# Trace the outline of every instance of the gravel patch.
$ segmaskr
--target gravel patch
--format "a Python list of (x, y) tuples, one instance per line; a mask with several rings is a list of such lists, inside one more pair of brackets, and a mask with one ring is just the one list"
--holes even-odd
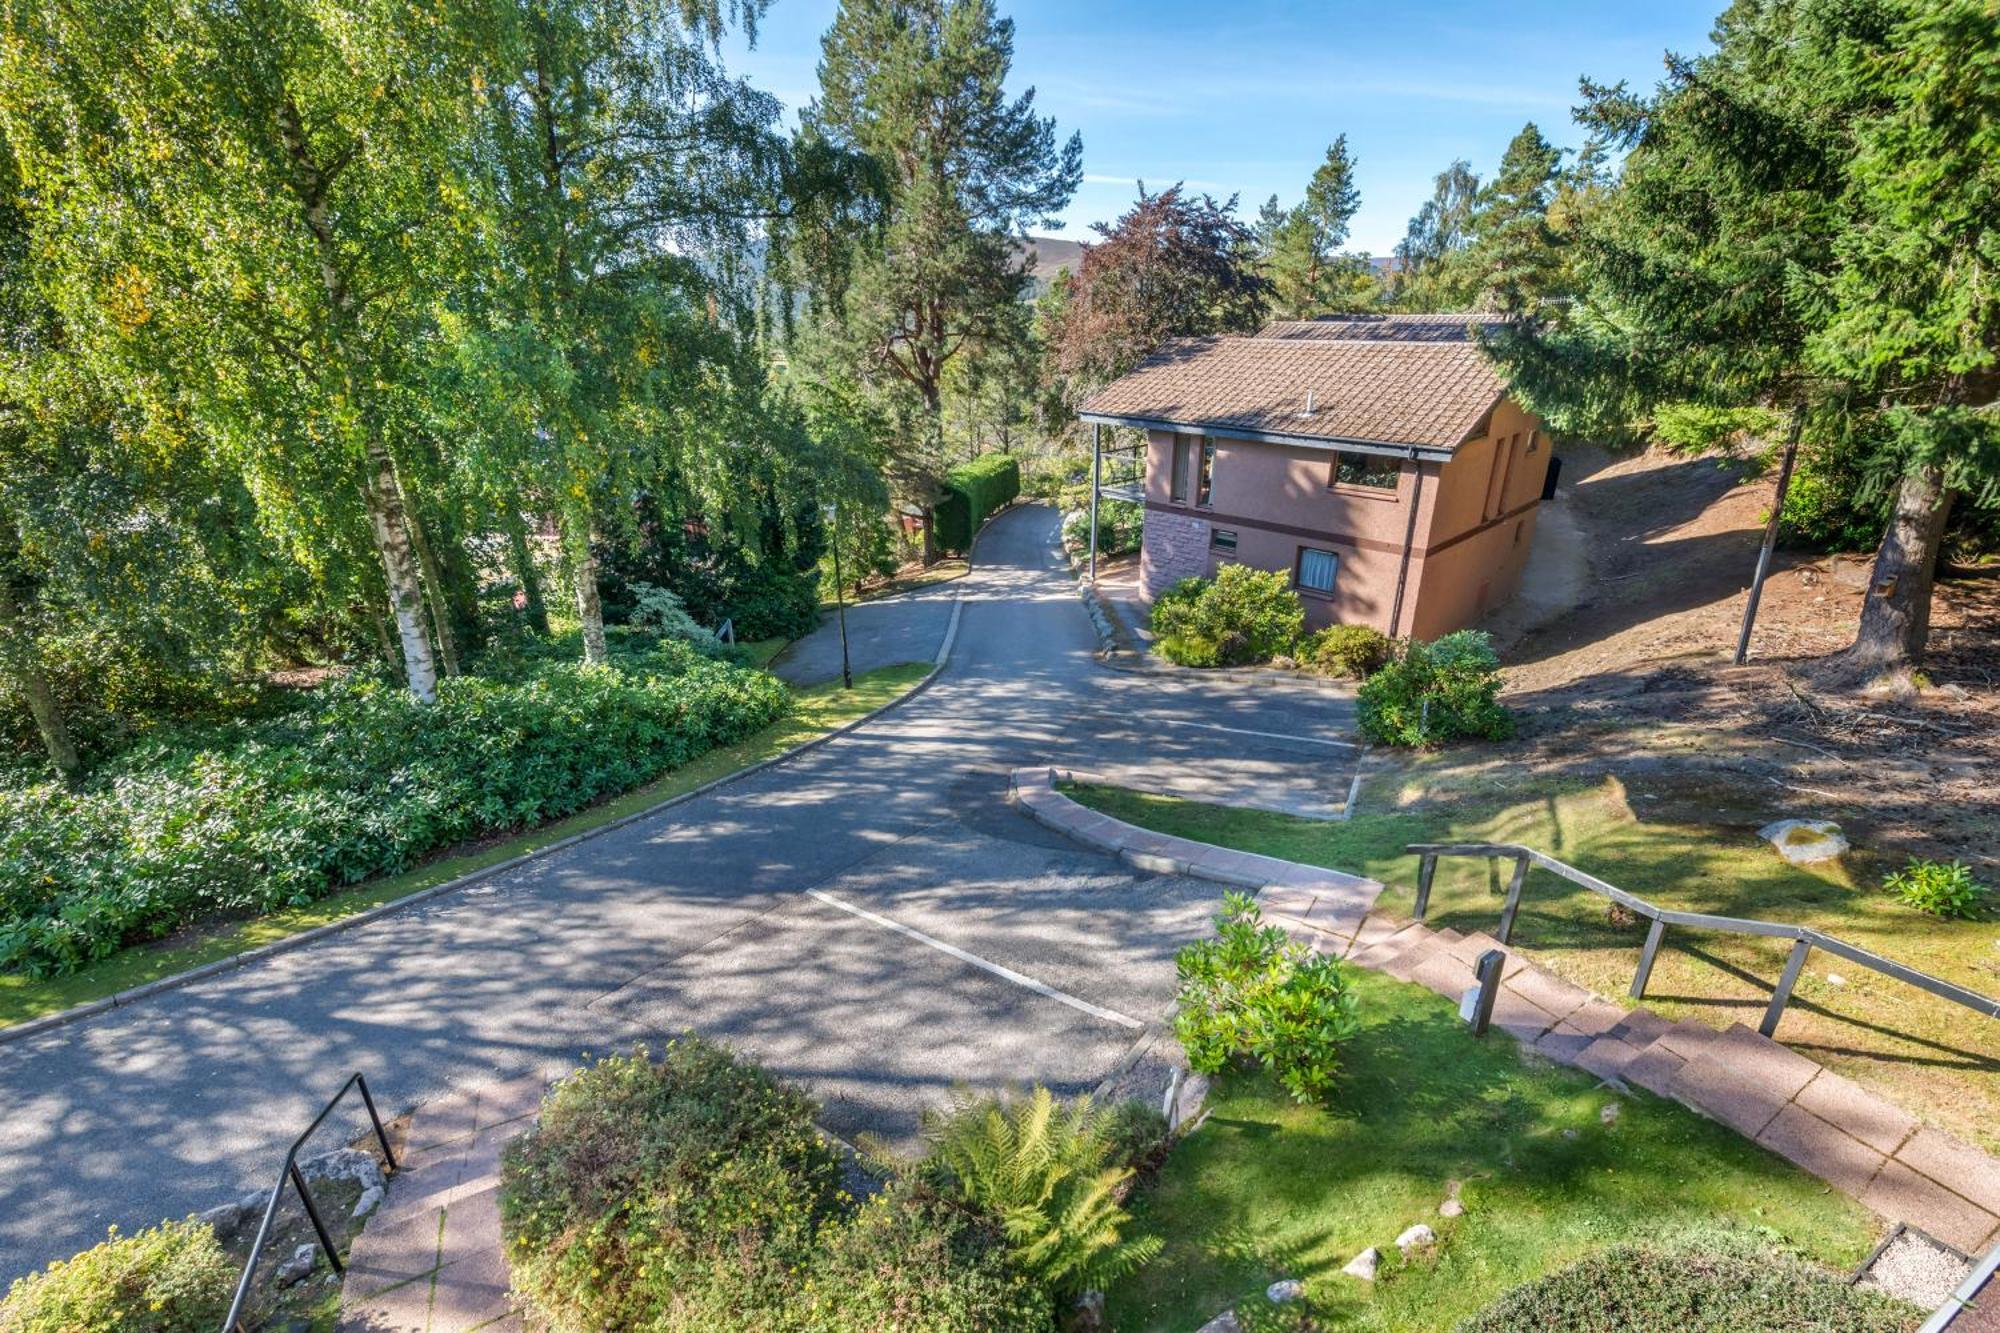
[(1884, 1291), (1928, 1310), (1937, 1309), (1964, 1280), (1970, 1269), (1970, 1264), (1955, 1253), (1914, 1231), (1906, 1229), (1897, 1235), (1875, 1260), (1859, 1285)]

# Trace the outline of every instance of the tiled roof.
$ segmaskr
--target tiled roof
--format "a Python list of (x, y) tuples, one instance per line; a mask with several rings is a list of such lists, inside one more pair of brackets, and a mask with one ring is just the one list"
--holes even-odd
[(1453, 313), (1445, 314), (1414, 314), (1329, 316), (1311, 320), (1273, 321), (1255, 335), (1264, 338), (1291, 339), (1392, 341), (1401, 342), (1471, 342), (1476, 329), (1498, 326), (1507, 322), (1504, 316), (1480, 313)]
[[(1271, 335), (1225, 336), (1171, 340), (1124, 376), (1095, 393), (1080, 408), (1087, 415), (1203, 427), (1223, 432), (1233, 428), (1316, 439), (1345, 440), (1449, 450), (1467, 438), (1503, 395), (1506, 386), (1475, 344), (1465, 339), (1437, 341)], [(1304, 414), (1311, 393), (1313, 412)]]

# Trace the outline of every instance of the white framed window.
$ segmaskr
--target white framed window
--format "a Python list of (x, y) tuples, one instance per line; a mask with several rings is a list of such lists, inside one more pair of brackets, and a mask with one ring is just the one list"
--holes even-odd
[(1300, 591), (1326, 596), (1332, 596), (1337, 575), (1339, 560), (1333, 551), (1303, 546), (1299, 548), (1296, 562), (1294, 584)]

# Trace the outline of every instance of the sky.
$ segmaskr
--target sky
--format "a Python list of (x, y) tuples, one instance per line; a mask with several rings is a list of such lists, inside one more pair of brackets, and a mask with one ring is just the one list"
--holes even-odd
[[(1295, 203), (1335, 134), (1346, 133), (1362, 198), (1348, 246), (1374, 254), (1389, 254), (1441, 170), (1460, 156), (1485, 176), (1524, 121), (1534, 120), (1554, 143), (1574, 148), (1583, 137), (1569, 119), (1580, 75), (1650, 89), (1661, 76), (1664, 51), (1702, 51), (1723, 0), (1381, 0), (1370, 3), (1228, 3), (1224, 0), (998, 0), (1017, 28), (1010, 93), (1034, 87), (1038, 112), (1055, 117), (1060, 134), (1082, 133), (1085, 180), (1053, 234), (1088, 241), (1092, 222), (1114, 220), (1134, 200), (1138, 179), (1154, 190), (1177, 181), (1220, 197), (1237, 194), (1248, 217), (1273, 193)], [(773, 0), (753, 49), (735, 36), (723, 48), (729, 68), (785, 102), (789, 120), (816, 93), (819, 40), (835, 14), (838, 0)]]

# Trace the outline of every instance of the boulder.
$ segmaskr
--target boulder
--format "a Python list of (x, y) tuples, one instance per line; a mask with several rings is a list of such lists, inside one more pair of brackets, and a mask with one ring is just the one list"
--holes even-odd
[(1381, 1259), (1381, 1252), (1376, 1247), (1369, 1247), (1354, 1258), (1342, 1269), (1343, 1273), (1371, 1283), (1375, 1279)]
[(1407, 1255), (1413, 1249), (1427, 1247), (1436, 1244), (1436, 1234), (1428, 1224), (1418, 1223), (1408, 1228), (1395, 1239), (1396, 1246)]
[(1451, 1218), (1462, 1216), (1466, 1209), (1460, 1199), (1454, 1197), (1446, 1200), (1439, 1206), (1438, 1211), (1440, 1216)]
[(1849, 843), (1837, 824), (1824, 820), (1784, 819), (1769, 824), (1758, 830), (1758, 836), (1771, 843), (1784, 860), (1793, 864), (1810, 864), (1835, 859), (1849, 850)]
[(350, 1215), (355, 1218), (364, 1218), (373, 1212), (382, 1202), (384, 1195), (384, 1188), (379, 1185), (364, 1188)]
[(354, 1148), (342, 1148), (327, 1152), (301, 1162), (300, 1168), (307, 1180), (350, 1180), (365, 1189), (381, 1184), (382, 1179), (381, 1167), (372, 1155)]
[(1242, 1333), (1241, 1325), (1232, 1309), (1218, 1315), (1202, 1326), (1196, 1333)]
[(1267, 1299), (1274, 1304), (1284, 1304), (1296, 1301), (1303, 1297), (1303, 1283), (1295, 1279), (1283, 1279), (1270, 1284), (1266, 1291)]
[(278, 1266), (275, 1275), (278, 1286), (292, 1286), (310, 1276), (315, 1267), (318, 1254), (317, 1247), (311, 1243), (305, 1243), (296, 1247), (291, 1257)]

